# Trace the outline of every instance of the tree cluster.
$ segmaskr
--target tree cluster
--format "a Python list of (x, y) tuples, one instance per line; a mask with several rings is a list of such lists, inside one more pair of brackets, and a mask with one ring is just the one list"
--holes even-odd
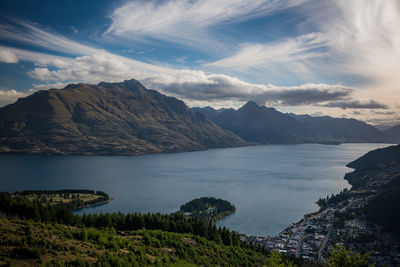
[(32, 201), (22, 197), (14, 197), (5, 191), (0, 194), (0, 211), (9, 217), (16, 217), (22, 219), (30, 219), (41, 222), (55, 222), (63, 224), (102, 228), (111, 227), (120, 230), (137, 230), (141, 229), (156, 230), (161, 230), (170, 232), (191, 234), (198, 235), (212, 241), (226, 245), (238, 245), (241, 243), (239, 234), (226, 228), (217, 228), (213, 222), (208, 223), (197, 218), (184, 216), (180, 213), (169, 214), (151, 213), (144, 214), (136, 213), (130, 213), (126, 214), (120, 213), (89, 214), (81, 216), (73, 214), (69, 207), (63, 204), (53, 205), (43, 205), (40, 201), (36, 200)]

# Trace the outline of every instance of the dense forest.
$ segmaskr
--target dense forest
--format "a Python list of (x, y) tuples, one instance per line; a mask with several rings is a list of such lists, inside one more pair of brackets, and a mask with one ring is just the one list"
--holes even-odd
[(236, 208), (228, 201), (211, 197), (203, 197), (201, 198), (197, 198), (185, 204), (180, 207), (180, 212), (206, 221), (207, 222), (215, 222), (235, 212)]
[(162, 214), (158, 213), (152, 214), (148, 213), (146, 214), (134, 213), (122, 214), (124, 213), (85, 214), (82, 216), (74, 215), (68, 206), (62, 204), (58, 205), (44, 205), (38, 200), (30, 200), (23, 197), (14, 197), (5, 191), (0, 194), (0, 212), (4, 213), (7, 217), (14, 217), (24, 219), (30, 219), (41, 222), (53, 222), (70, 225), (92, 227), (112, 227), (118, 230), (137, 230), (145, 228), (151, 230), (161, 230), (170, 232), (194, 234), (215, 242), (227, 245), (239, 245), (240, 241), (240, 237), (238, 233), (229, 230), (225, 228), (217, 228), (213, 222), (208, 223), (197, 218), (185, 216), (181, 213), (167, 214)]
[(113, 228), (74, 227), (58, 224), (16, 220), (6, 220), (0, 219), (0, 265), (11, 266), (116, 266), (124, 267), (135, 266), (278, 266), (294, 266), (293, 262), (276, 253), (263, 253), (250, 248), (235, 246), (226, 246), (206, 239), (197, 235), (176, 233), (157, 230), (118, 231)]

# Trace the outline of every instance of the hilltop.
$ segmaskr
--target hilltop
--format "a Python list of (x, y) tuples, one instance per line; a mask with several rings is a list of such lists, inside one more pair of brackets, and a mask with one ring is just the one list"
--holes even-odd
[(216, 125), (205, 116), (192, 111), (181, 101), (175, 98), (166, 96), (154, 90), (149, 90), (137, 81), (132, 79), (119, 83), (109, 83), (103, 82), (96, 85), (82, 84), (72, 84), (62, 89), (56, 89), (39, 91), (25, 98), (21, 98), (15, 103), (0, 109), (0, 153), (61, 154), (129, 155), (200, 150), (211, 148), (241, 146), (247, 144), (242, 139)]

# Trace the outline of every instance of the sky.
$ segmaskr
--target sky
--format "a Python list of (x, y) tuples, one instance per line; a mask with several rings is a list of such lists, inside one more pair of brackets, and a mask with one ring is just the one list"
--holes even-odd
[(83, 0), (34, 1), (4, 0), (0, 4), (0, 107), (9, 104), (38, 90), (64, 87), (70, 83), (85, 83), (96, 84), (102, 81), (117, 82), (134, 78), (149, 88), (183, 100), (188, 106), (238, 108), (251, 99), (261, 105), (271, 106), (281, 111), (318, 116), (325, 115), (360, 119), (374, 125), (391, 125), (400, 124), (400, 0), (221, 0), (121, 1), (99, 0), (95, 1)]

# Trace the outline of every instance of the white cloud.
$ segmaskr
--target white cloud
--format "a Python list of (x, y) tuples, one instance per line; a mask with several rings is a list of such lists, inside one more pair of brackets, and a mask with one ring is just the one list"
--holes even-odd
[(237, 78), (221, 74), (209, 74), (202, 71), (182, 70), (173, 75), (160, 75), (144, 78), (143, 83), (151, 88), (154, 88), (181, 98), (207, 102), (224, 100), (229, 101), (233, 100), (243, 102), (250, 100), (254, 100), (263, 104), (287, 105), (291, 106), (323, 103), (323, 102), (348, 99), (354, 89), (353, 88), (339, 85), (317, 84), (305, 84), (297, 86), (277, 86), (269, 84), (268, 85), (248, 83)]
[(63, 88), (67, 86), (69, 83), (56, 82), (50, 83), (46, 82), (48, 83), (42, 84), (33, 84), (33, 88), (28, 91), (28, 92), (32, 93), (40, 90), (57, 89)]
[(15, 25), (8, 24), (6, 25), (0, 25), (0, 39), (4, 39), (4, 40), (21, 42), (26, 44), (30, 44), (34, 46), (40, 47), (55, 51), (61, 51), (65, 53), (70, 54), (77, 55), (82, 53), (87, 54), (95, 53), (98, 49), (88, 46), (79, 43), (71, 40), (61, 35), (44, 30), (39, 27), (33, 23), (28, 22), (19, 20), (13, 20)]
[(57, 69), (51, 70), (46, 67), (35, 67), (32, 71), (28, 72), (28, 75), (37, 80), (46, 82), (51, 81), (51, 82), (58, 81), (58, 82), (65, 81), (81, 81), (91, 83), (96, 83), (100, 81), (119, 81), (144, 74), (146, 72), (135, 71), (135, 67), (129, 64), (129, 60), (125, 61), (120, 60), (116, 57), (108, 53), (99, 53), (101, 54), (88, 55), (75, 58), (68, 63), (62, 66), (62, 62), (60, 62)]
[(400, 2), (397, 0), (387, 0), (383, 1), (375, 0), (354, 0), (350, 1), (338, 0), (334, 0), (340, 12), (334, 17), (324, 21), (320, 24), (321, 28), (329, 38), (331, 48), (337, 52), (341, 57), (338, 66), (344, 70), (356, 74), (361, 75), (376, 82), (378, 86), (387, 87), (395, 87), (400, 88), (400, 77), (399, 73), (400, 65)]
[(19, 60), (31, 62), (35, 63), (36, 66), (53, 66), (58, 68), (62, 68), (68, 66), (72, 61), (72, 59), (68, 57), (57, 56), (45, 53), (36, 52), (28, 50), (15, 48), (11, 47), (3, 46), (0, 45), (0, 54), (2, 50), (3, 51), (8, 51), (16, 57), (18, 61), (14, 62), (8, 62), (11, 63), (17, 63)]
[[(235, 71), (261, 70), (269, 77), (271, 72), (281, 78), (294, 74), (300, 76), (306, 74), (313, 74), (315, 78), (321, 75), (329, 75), (334, 78), (339, 75), (355, 75), (364, 79), (363, 88), (373, 90), (358, 90), (363, 97), (379, 97), (379, 100), (394, 101), (393, 96), (399, 103), (400, 97), (397, 93), (400, 88), (400, 77), (399, 73), (400, 65), (400, 2), (396, 0), (354, 0), (350, 1), (344, 0), (335, 0), (317, 3), (311, 0), (306, 4), (301, 6), (302, 11), (307, 19), (307, 26), (301, 29), (306, 30), (312, 25), (312, 29), (319, 31), (302, 35), (300, 37), (272, 42), (243, 44), (239, 51), (232, 55), (208, 64), (207, 66), (222, 69), (231, 69)], [(391, 99), (385, 98), (385, 95), (391, 95)]]
[[(50, 66), (39, 65), (28, 73), (31, 77), (45, 83), (33, 85), (35, 90), (64, 87), (66, 84), (82, 82), (89, 83), (97, 83), (103, 81), (119, 81), (127, 79), (136, 78), (149, 88), (157, 89), (167, 94), (186, 100), (207, 103), (213, 102), (220, 103), (224, 102), (230, 104), (234, 101), (242, 103), (252, 99), (259, 103), (284, 106), (317, 105), (331, 101), (348, 100), (354, 88), (338, 85), (316, 84), (306, 84), (289, 87), (248, 83), (235, 77), (221, 74), (212, 74), (201, 71), (185, 70), (169, 70), (169, 72), (149, 72), (138, 70), (127, 61), (122, 61), (108, 53), (94, 55), (77, 57), (65, 63), (62, 58), (46, 59)], [(48, 67), (57, 67), (53, 69)]]
[[(162, 72), (169, 73), (172, 69), (147, 63), (110, 53), (104, 50), (81, 44), (58, 34), (42, 30), (38, 26), (22, 21), (15, 20), (15, 22), (19, 27), (8, 25), (0, 25), (0, 39), (15, 41), (31, 44), (35, 46), (72, 55), (86, 56), (87, 55), (95, 57), (99, 55), (103, 55), (110, 59), (122, 62), (130, 66), (131, 68), (147, 72)], [(0, 46), (4, 49), (11, 51), (17, 55), (21, 59), (34, 62), (40, 65), (50, 65), (58, 67), (65, 67), (71, 63), (71, 59), (66, 57), (56, 56), (44, 53), (40, 53), (22, 49)]]
[(35, 90), (30, 90), (26, 92), (21, 92), (14, 90), (0, 90), (0, 107), (14, 102), (19, 98), (25, 97), (33, 93), (34, 91)]
[(84, 82), (89, 83), (97, 83), (101, 81), (119, 81), (132, 78), (139, 79), (147, 87), (160, 90), (167, 94), (172, 95), (188, 100), (193, 100), (209, 102), (210, 101), (230, 101), (234, 100), (242, 102), (252, 99), (265, 103), (281, 105), (295, 105), (314, 104), (322, 102), (347, 99), (354, 88), (338, 85), (316, 84), (305, 84), (298, 86), (289, 87), (248, 83), (235, 77), (221, 74), (212, 74), (201, 71), (185, 70), (171, 70), (168, 72), (151, 73), (137, 70), (132, 66), (111, 56), (106, 53), (87, 56), (77, 57), (61, 68), (62, 63), (58, 62), (59, 66), (56, 70), (52, 70), (47, 67), (41, 66), (36, 67), (28, 74), (33, 78), (48, 83)]
[(0, 52), (0, 62), (7, 63), (16, 63), (18, 62), (18, 58), (13, 52), (9, 50), (1, 49)]
[[(32, 78), (42, 81), (45, 85), (36, 85), (35, 89), (40, 89), (64, 85), (69, 82), (76, 82), (97, 83), (101, 81), (120, 81), (125, 79), (136, 78), (143, 82), (146, 86), (161, 90), (168, 94), (172, 94), (181, 98), (202, 101), (230, 101), (234, 100), (245, 101), (256, 98), (263, 101), (283, 105), (296, 105), (308, 103), (317, 103), (323, 101), (342, 99), (350, 94), (351, 88), (339, 85), (309, 84), (290, 87), (284, 87), (247, 83), (237, 78), (221, 74), (211, 74), (201, 71), (179, 70), (146, 63), (113, 54), (103, 50), (80, 44), (54, 33), (50, 33), (24, 22), (16, 22), (26, 28), (22, 30), (14, 29), (13, 32), (25, 32), (29, 34), (21, 35), (17, 34), (15, 38), (22, 38), (24, 42), (33, 43), (39, 38), (48, 38), (37, 44), (39, 46), (61, 52), (74, 54), (85, 53), (87, 54), (73, 58), (62, 57), (19, 49), (3, 47), (16, 55), (22, 60), (34, 61), (37, 65), (29, 74)], [(289, 47), (298, 46), (299, 53), (319, 46), (322, 38), (317, 34), (311, 34), (288, 42)], [(7, 38), (8, 35), (0, 31), (0, 37)], [(273, 60), (273, 54), (268, 57)], [(308, 56), (312, 57), (312, 51)], [(307, 101), (305, 97), (311, 97)]]
[(270, 13), (277, 10), (292, 7), (301, 4), (305, 0), (221, 0), (217, 1), (211, 0), (194, 1), (186, 0), (172, 0), (163, 2), (149, 1), (140, 1), (130, 2), (115, 10), (111, 15), (112, 23), (105, 34), (113, 34), (122, 37), (136, 39), (149, 37), (167, 41), (192, 46), (203, 49), (213, 49), (223, 46), (215, 39), (210, 38), (209, 31), (213, 26), (223, 23), (241, 21), (259, 17)]
[(245, 44), (236, 54), (205, 65), (207, 66), (220, 68), (232, 68), (232, 69), (245, 71), (247, 70), (258, 69), (266, 71), (273, 71), (279, 68), (280, 71), (285, 70), (285, 75), (289, 72), (302, 73), (300, 74), (308, 73), (309, 71), (310, 60), (328, 56), (324, 49), (327, 45), (327, 41), (323, 34), (319, 33), (310, 33), (294, 38), (288, 38), (282, 41), (278, 41), (264, 44)]

